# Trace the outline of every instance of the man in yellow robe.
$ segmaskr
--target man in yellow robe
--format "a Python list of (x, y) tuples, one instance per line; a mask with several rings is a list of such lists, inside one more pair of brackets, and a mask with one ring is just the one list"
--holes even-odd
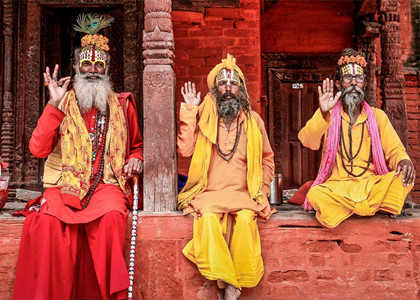
[(348, 48), (343, 50), (336, 72), (336, 86), (340, 91), (333, 97), (334, 81), (324, 80), (322, 88), (318, 87), (320, 107), (299, 133), (299, 138), (303, 145), (313, 150), (318, 150), (323, 140), (323, 154), (322, 163), (317, 178), (308, 193), (305, 203), (305, 209), (315, 209), (317, 218), (322, 225), (333, 228), (352, 215), (371, 216), (379, 211), (394, 214), (400, 214), (406, 197), (412, 188), (415, 181), (415, 169), (407, 154), (405, 149), (386, 115), (382, 110), (371, 107), (364, 101), (364, 89), (366, 84), (365, 61), (363, 53)]
[[(235, 58), (228, 54), (227, 59), (223, 59), (210, 73), (207, 80), (209, 91), (202, 103), (193, 83), (188, 82), (181, 90), (185, 102), (181, 104), (178, 149), (181, 155), (187, 157), (193, 155), (186, 185), (178, 197), (178, 208), (186, 214), (192, 214), (194, 218), (193, 238), (183, 250), (183, 254), (195, 264), (203, 276), (210, 280), (217, 280), (220, 290), (219, 299), (238, 299), (242, 287), (256, 287), (263, 274), (263, 266), (257, 220), (267, 221), (273, 212), (267, 200), (269, 186), (274, 174), (273, 153), (269, 143), (263, 121), (257, 113), (251, 110), (243, 73), (236, 64)], [(200, 118), (197, 125), (197, 113)]]

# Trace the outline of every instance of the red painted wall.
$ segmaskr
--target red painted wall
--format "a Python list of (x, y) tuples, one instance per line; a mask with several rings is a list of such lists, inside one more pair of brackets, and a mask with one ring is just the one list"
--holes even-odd
[(354, 22), (355, 6), (353, 1), (288, 1), (280, 0), (278, 3), (270, 7), (261, 17), (261, 46), (262, 52), (316, 53), (341, 52), (343, 48), (353, 46), (353, 36), (355, 32)]
[[(177, 108), (179, 112), (179, 104), (183, 101), (180, 89), (183, 84), (188, 81), (195, 82), (203, 98), (208, 91), (207, 84), (207, 76), (211, 69), (230, 53), (236, 57), (238, 65), (243, 72), (247, 80), (247, 86), (253, 109), (259, 112), (260, 88), (260, 37), (259, 33), (260, 11), (260, 0), (241, 0), (239, 8), (208, 8), (203, 12), (172, 11), (172, 19), (174, 28), (175, 48), (174, 70), (177, 77), (177, 88), (176, 92)], [(179, 173), (187, 174), (189, 160), (179, 157)]]

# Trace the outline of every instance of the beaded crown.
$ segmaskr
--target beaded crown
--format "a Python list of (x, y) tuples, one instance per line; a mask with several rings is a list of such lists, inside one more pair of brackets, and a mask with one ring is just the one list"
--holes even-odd
[(84, 61), (90, 61), (91, 63), (102, 62), (106, 67), (106, 53), (109, 49), (108, 43), (109, 39), (97, 33), (102, 29), (111, 26), (111, 24), (114, 20), (113, 16), (94, 14), (96, 13), (89, 13), (85, 14), (83, 13), (78, 16), (76, 20), (77, 24), (74, 24), (74, 30), (79, 32), (86, 33), (86, 34), (81, 40), (82, 49), (79, 54), (80, 62), (80, 67)]

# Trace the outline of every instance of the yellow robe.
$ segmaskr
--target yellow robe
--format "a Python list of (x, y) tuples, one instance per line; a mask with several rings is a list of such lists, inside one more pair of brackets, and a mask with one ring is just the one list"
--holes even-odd
[[(316, 211), (316, 217), (322, 225), (331, 228), (335, 227), (353, 214), (368, 216), (374, 215), (378, 210), (394, 214), (400, 214), (404, 201), (412, 186), (403, 186), (401, 175), (395, 176), (396, 167), (401, 160), (410, 158), (385, 113), (380, 109), (372, 108), (376, 118), (385, 159), (390, 173), (383, 175), (375, 175), (373, 161), (366, 172), (361, 177), (353, 177), (344, 170), (339, 148), (331, 174), (327, 181), (310, 189), (307, 196), (309, 202)], [(353, 155), (357, 152), (361, 143), (361, 148), (359, 153), (353, 161), (353, 174), (360, 174), (367, 165), (370, 153), (371, 141), (366, 125), (367, 115), (363, 109), (352, 128), (352, 149)], [(323, 137), (323, 153), (324, 155), (327, 133), (330, 124), (329, 114), (325, 119), (319, 109), (300, 132), (298, 136), (303, 145), (313, 150), (319, 149)], [(349, 142), (348, 131), (350, 120), (349, 116), (341, 109), (342, 129), (346, 149), (349, 149)], [(352, 169), (344, 153), (344, 163), (347, 169)], [(363, 123), (364, 127), (363, 141), (361, 141)]]
[[(231, 160), (227, 162), (218, 155), (213, 144), (211, 158), (208, 174), (207, 190), (195, 197), (184, 210), (184, 214), (191, 214), (195, 217), (194, 222), (193, 239), (183, 248), (183, 254), (196, 265), (203, 276), (210, 280), (217, 280), (220, 288), (224, 287), (224, 282), (239, 288), (256, 286), (260, 280), (264, 271), (257, 220), (267, 221), (275, 210), (270, 207), (267, 199), (270, 183), (274, 175), (274, 157), (262, 119), (256, 112), (252, 112), (262, 134), (263, 146), (262, 154), (263, 186), (262, 190), (264, 201), (260, 203), (251, 199), (247, 186), (247, 138), (244, 126), (242, 128), (237, 149)], [(183, 156), (189, 156), (193, 153), (196, 140), (198, 106), (181, 103), (180, 122), (177, 145), (179, 153)], [(233, 149), (238, 125), (244, 122), (244, 116), (241, 112), (238, 124), (235, 120), (228, 131), (222, 121), (219, 126), (219, 139), (221, 151), (227, 153)]]

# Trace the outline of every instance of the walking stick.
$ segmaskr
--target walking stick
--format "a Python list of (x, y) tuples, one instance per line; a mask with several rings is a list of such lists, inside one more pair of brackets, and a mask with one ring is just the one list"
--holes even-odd
[(133, 180), (133, 192), (134, 196), (133, 203), (132, 226), (131, 237), (130, 249), (129, 268), (129, 280), (128, 295), (128, 299), (130, 300), (132, 299), (133, 291), (134, 272), (135, 260), (135, 249), (136, 245), (137, 227), (138, 208), (139, 192), (139, 177), (134, 175)]

